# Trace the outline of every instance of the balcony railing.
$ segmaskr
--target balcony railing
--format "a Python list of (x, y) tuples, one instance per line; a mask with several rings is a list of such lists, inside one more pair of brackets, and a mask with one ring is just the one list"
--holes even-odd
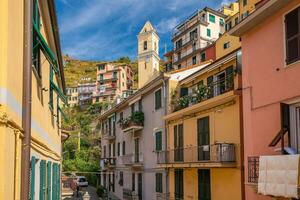
[(111, 129), (111, 130), (101, 132), (104, 134), (102, 134), (103, 138), (103, 139), (110, 140), (114, 140), (116, 136), (115, 135), (115, 129)]
[(129, 154), (121, 156), (122, 162), (125, 165), (142, 165), (143, 161), (143, 155), (142, 153), (138, 153), (136, 154)]
[(198, 37), (198, 34), (196, 34), (192, 37), (190, 37), (190, 36), (184, 39), (182, 39), (182, 41), (180, 45), (175, 45), (174, 50), (175, 51), (177, 51), (185, 46), (187, 46), (185, 45), (193, 41), (197, 41)]
[(123, 131), (123, 132), (127, 132), (132, 130), (134, 131), (141, 130), (143, 128), (144, 122), (144, 113), (141, 111), (135, 111), (130, 117), (123, 119), (119, 121), (120, 126)]
[(189, 106), (194, 105), (201, 102), (214, 97), (225, 93), (234, 89), (234, 78), (233, 74), (228, 74), (223, 78), (213, 82), (210, 84), (206, 86), (207, 85), (201, 85), (196, 88), (191, 95), (187, 95), (176, 99), (176, 97), (171, 97), (173, 98), (171, 104), (174, 113), (175, 112), (185, 108)]
[(100, 164), (102, 169), (105, 170), (109, 168), (114, 168), (116, 165), (116, 158), (101, 158), (101, 164)]
[(99, 78), (98, 76), (97, 81), (102, 82), (111, 81), (116, 80), (119, 78), (116, 76), (110, 76), (112, 77)]
[(227, 163), (225, 162), (231, 163), (236, 162), (236, 149), (234, 144), (226, 143), (217, 143), (219, 144), (209, 145), (198, 146), (183, 148), (179, 148), (166, 151), (164, 151), (157, 153), (157, 162), (158, 164), (185, 163)]
[(258, 156), (254, 156), (252, 157), (248, 157), (248, 182), (250, 183), (254, 183), (254, 184), (258, 183), (259, 171), (259, 158)]

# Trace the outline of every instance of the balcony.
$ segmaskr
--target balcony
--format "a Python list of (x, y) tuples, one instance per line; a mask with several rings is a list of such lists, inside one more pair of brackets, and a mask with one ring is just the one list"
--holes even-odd
[(199, 24), (208, 25), (208, 21), (207, 23), (206, 18), (204, 18), (198, 15), (198, 13), (201, 11), (197, 11), (194, 13), (183, 22), (181, 23), (176, 27), (175, 28), (173, 32), (172, 39), (172, 40), (176, 40), (176, 38), (180, 37), (182, 35), (192, 29)]
[(143, 165), (143, 155), (142, 153), (139, 153), (135, 154), (129, 154), (121, 156), (122, 162), (125, 165), (135, 167), (142, 167)]
[[(245, 185), (252, 187), (255, 192), (266, 196), (291, 198), (293, 199), (297, 199), (300, 197), (299, 168), (299, 154), (295, 155), (283, 155), (261, 156), (254, 156), (248, 157), (248, 183)], [(260, 178), (260, 174), (262, 175)]]
[(115, 130), (110, 130), (112, 131), (107, 131), (103, 132), (102, 137), (102, 138), (106, 140), (111, 141), (115, 140), (116, 136), (115, 135)]
[(142, 130), (144, 125), (144, 113), (141, 111), (135, 111), (130, 117), (123, 119), (119, 121), (120, 126), (123, 132), (133, 132), (133, 133), (137, 131)]
[(138, 194), (134, 191), (131, 189), (123, 188), (123, 199), (126, 200), (138, 200), (139, 198)]
[(117, 76), (114, 76), (110, 77), (102, 78), (98, 77), (97, 80), (98, 82), (102, 83), (112, 81), (117, 81), (118, 77)]
[(198, 34), (195, 34), (193, 37), (189, 36), (187, 38), (180, 40), (182, 41), (179, 45), (175, 45), (174, 50), (174, 52), (176, 52), (181, 49), (185, 47), (190, 44), (192, 43), (190, 42), (196, 42), (198, 39)]
[(174, 113), (175, 112), (181, 110), (190, 106), (192, 106), (199, 103), (212, 98), (223, 94), (233, 90), (234, 88), (234, 78), (233, 73), (231, 73), (222, 78), (211, 83), (206, 86), (207, 85), (201, 85), (196, 88), (193, 92), (193, 94), (188, 95), (178, 98), (175, 97), (177, 96), (170, 97), (172, 98), (171, 103), (171, 107)]
[(113, 169), (116, 165), (116, 158), (102, 158), (100, 162), (100, 165), (102, 170)]
[(226, 143), (216, 143), (218, 144), (210, 145), (196, 146), (184, 148), (180, 148), (161, 152), (157, 153), (157, 163), (162, 165), (166, 167), (236, 167), (236, 148), (234, 144)]
[(191, 48), (187, 50), (186, 51), (181, 53), (179, 57), (178, 53), (176, 58), (175, 56), (174, 58), (174, 62), (173, 60), (174, 65), (176, 65), (182, 62), (182, 61), (187, 59), (193, 55), (197, 53), (201, 50), (201, 46), (199, 42), (197, 42), (197, 44)]

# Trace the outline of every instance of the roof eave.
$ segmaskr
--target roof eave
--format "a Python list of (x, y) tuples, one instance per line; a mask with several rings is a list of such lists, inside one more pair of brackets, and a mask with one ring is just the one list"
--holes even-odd
[(259, 24), (268, 17), (275, 13), (277, 11), (290, 2), (292, 1), (290, 0), (283, 0), (285, 1), (279, 0), (270, 0), (266, 3), (260, 8), (251, 14), (237, 25), (232, 28), (232, 29), (228, 31), (228, 34), (239, 37), (243, 35), (247, 32), (252, 29)]

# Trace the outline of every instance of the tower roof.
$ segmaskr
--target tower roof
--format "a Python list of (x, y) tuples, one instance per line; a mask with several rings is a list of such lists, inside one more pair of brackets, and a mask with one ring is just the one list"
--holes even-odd
[(153, 26), (150, 21), (147, 21), (143, 27), (140, 32), (140, 34), (143, 33), (152, 31), (156, 32), (156, 30)]

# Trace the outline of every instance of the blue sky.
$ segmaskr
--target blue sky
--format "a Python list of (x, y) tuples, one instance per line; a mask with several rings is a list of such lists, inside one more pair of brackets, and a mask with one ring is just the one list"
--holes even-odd
[(107, 61), (114, 60), (122, 56), (128, 56), (132, 59), (136, 59), (137, 53), (137, 35), (144, 24), (148, 19), (154, 25), (157, 30), (160, 37), (160, 55), (164, 54), (164, 47), (167, 43), (167, 49), (171, 49), (171, 34), (174, 26), (197, 10), (207, 6), (214, 8), (219, 8), (222, 3), (226, 3), (231, 0), (56, 0), (62, 49), (64, 54), (68, 54), (74, 58), (86, 60), (103, 60)]

